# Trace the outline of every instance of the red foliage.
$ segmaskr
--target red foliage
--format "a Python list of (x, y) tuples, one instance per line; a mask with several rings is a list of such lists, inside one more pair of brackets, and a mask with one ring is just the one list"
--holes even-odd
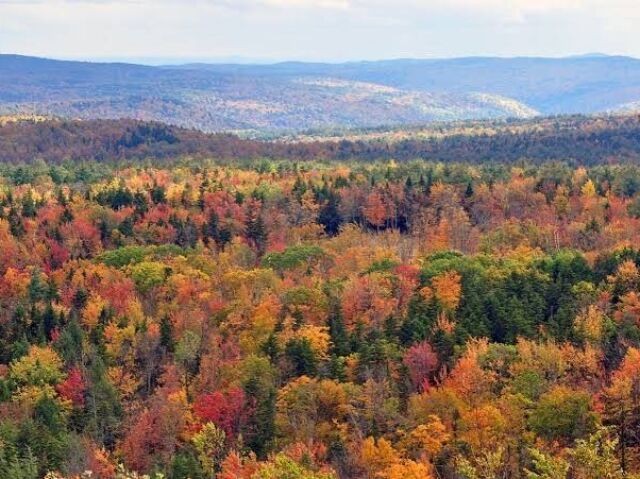
[(194, 406), (194, 413), (201, 419), (203, 423), (212, 422), (226, 432), (228, 438), (234, 436), (238, 431), (248, 416), (248, 412), (245, 406), (245, 395), (242, 389), (238, 388), (233, 388), (223, 393), (219, 391), (202, 395), (196, 399)]
[(107, 452), (103, 449), (97, 447), (93, 444), (89, 444), (88, 449), (87, 460), (88, 470), (92, 472), (92, 477), (95, 477), (99, 479), (114, 479), (116, 472), (116, 468), (111, 461)]
[(86, 389), (86, 385), (82, 376), (81, 370), (75, 366), (69, 373), (66, 380), (58, 385), (56, 389), (60, 396), (72, 402), (74, 406), (83, 407), (85, 400), (84, 394)]
[(170, 367), (165, 370), (160, 381), (161, 385), (149, 402), (149, 408), (142, 412), (125, 437), (121, 449), (126, 465), (133, 470), (143, 472), (149, 472), (155, 463), (169, 463), (180, 441), (179, 437), (186, 424), (186, 405), (181, 396), (179, 379), (175, 367)]
[(101, 297), (108, 301), (118, 314), (125, 314), (130, 302), (133, 298), (135, 293), (135, 284), (131, 279), (124, 277), (114, 277), (104, 280), (99, 286), (99, 292)]
[(430, 375), (434, 372), (438, 363), (438, 359), (436, 354), (431, 346), (427, 341), (423, 341), (414, 345), (408, 349), (404, 356), (403, 361), (404, 365), (408, 368), (410, 378), (414, 386), (418, 389), (424, 390), (428, 388)]
[(382, 226), (387, 218), (387, 208), (384, 199), (380, 193), (375, 191), (368, 196), (366, 204), (363, 207), (363, 212), (367, 220), (373, 227), (378, 227)]
[(138, 471), (146, 471), (151, 467), (152, 461), (152, 452), (158, 447), (157, 434), (153, 432), (159, 430), (154, 423), (154, 417), (147, 409), (140, 415), (138, 420), (129, 432), (124, 441), (123, 448), (123, 454), (127, 465), (132, 468)]
[(60, 228), (61, 233), (66, 239), (66, 243), (73, 257), (78, 257), (85, 258), (94, 253), (99, 249), (101, 244), (100, 233), (97, 227), (92, 223), (90, 219), (81, 217), (77, 217), (71, 222), (64, 225)]
[(416, 266), (403, 264), (394, 268), (394, 272), (398, 278), (397, 294), (399, 301), (398, 306), (401, 310), (407, 306), (416, 288), (419, 284), (419, 270)]
[(222, 463), (221, 472), (217, 475), (218, 479), (250, 479), (254, 474), (258, 467), (254, 459), (251, 459), (247, 461), (243, 461), (236, 451), (231, 451)]
[(50, 252), (49, 267), (50, 270), (56, 269), (62, 267), (69, 258), (69, 251), (63, 246), (59, 243), (50, 239), (47, 243), (49, 247)]

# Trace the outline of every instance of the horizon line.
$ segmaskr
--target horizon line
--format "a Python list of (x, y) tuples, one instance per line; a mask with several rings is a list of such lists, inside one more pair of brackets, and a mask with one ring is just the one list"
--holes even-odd
[(625, 58), (635, 60), (640, 60), (640, 58), (625, 54), (603, 53), (596, 52), (555, 56), (533, 55), (493, 55), (489, 54), (445, 57), (420, 57), (404, 56), (370, 59), (318, 59), (247, 57), (238, 55), (211, 57), (187, 56), (182, 57), (166, 56), (102, 56), (98, 57), (72, 56), (51, 56), (31, 54), (0, 52), (0, 56), (10, 56), (51, 61), (102, 64), (127, 64), (153, 67), (172, 66), (207, 65), (265, 66), (292, 63), (311, 64), (336, 64), (372, 63), (402, 61), (450, 61), (470, 59), (489, 59), (508, 60), (525, 59), (556, 60), (614, 58)]

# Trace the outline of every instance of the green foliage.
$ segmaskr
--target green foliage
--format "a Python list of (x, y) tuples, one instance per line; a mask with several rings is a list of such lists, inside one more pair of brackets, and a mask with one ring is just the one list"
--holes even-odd
[(145, 293), (155, 287), (157, 287), (163, 284), (169, 272), (167, 266), (162, 263), (150, 261), (143, 261), (133, 265), (129, 269), (131, 277), (134, 281), (137, 287), (141, 292)]
[(537, 400), (542, 392), (545, 385), (545, 381), (537, 371), (526, 370), (514, 376), (511, 385), (514, 392), (521, 394), (528, 399), (533, 400)]
[(50, 397), (45, 396), (36, 403), (34, 411), (34, 418), (32, 423), (28, 422), (24, 424), (21, 433), (23, 438), (32, 450), (36, 456), (40, 458), (40, 463), (49, 470), (60, 470), (68, 456), (70, 443), (67, 428), (67, 413), (60, 402)]
[(190, 373), (194, 372), (196, 367), (202, 342), (201, 336), (194, 331), (187, 330), (175, 347), (175, 354), (176, 360), (182, 367), (186, 371)]
[(168, 479), (205, 479), (205, 476), (199, 461), (195, 454), (187, 448), (180, 449), (182, 450), (177, 451), (173, 459), (171, 466), (170, 474), (168, 475)]
[(365, 270), (364, 274), (369, 274), (377, 272), (389, 272), (394, 268), (399, 265), (399, 263), (388, 258), (372, 263), (370, 267)]
[[(496, 259), (486, 255), (466, 256), (456, 253), (439, 253), (426, 259), (421, 275), (423, 284), (428, 285), (432, 278), (448, 271), (457, 271), (462, 277), (462, 298), (455, 316), (458, 322), (457, 341), (464, 342), (469, 337), (488, 337), (495, 342), (514, 343), (518, 337), (534, 337), (541, 325), (552, 327), (555, 337), (566, 338), (572, 335), (572, 322), (577, 312), (576, 296), (580, 291), (572, 289), (575, 285), (589, 281), (593, 278), (592, 272), (582, 254), (566, 251), (553, 256), (548, 256), (539, 261), (517, 261)], [(425, 328), (434, 322), (438, 311), (427, 305), (421, 305), (420, 301), (413, 304), (407, 321), (426, 322)], [(419, 320), (413, 316), (422, 316)]]
[(96, 442), (100, 444), (104, 444), (108, 446), (113, 445), (120, 431), (123, 410), (119, 393), (107, 376), (104, 363), (100, 358), (94, 358), (91, 367), (89, 377), (91, 385), (87, 392), (86, 404), (87, 404), (85, 421), (86, 423), (85, 429)]
[(76, 320), (70, 320), (64, 327), (61, 332), (59, 337), (54, 345), (55, 349), (67, 364), (74, 364), (79, 362), (83, 355), (84, 351), (84, 333), (80, 326)]
[(536, 449), (531, 449), (529, 452), (531, 456), (533, 470), (526, 470), (526, 479), (562, 479), (566, 478), (570, 466), (568, 462), (560, 458), (554, 458), (547, 455)]
[(299, 245), (291, 247), (280, 253), (272, 253), (265, 255), (262, 261), (262, 266), (266, 268), (270, 268), (281, 271), (294, 269), (317, 260), (327, 255), (321, 247), (314, 245)]
[(39, 462), (28, 447), (20, 454), (11, 446), (4, 444), (0, 449), (0, 476), (5, 478), (16, 479), (40, 479), (39, 466)]
[(142, 262), (148, 258), (160, 259), (162, 258), (188, 254), (185, 250), (176, 245), (161, 245), (159, 246), (127, 246), (112, 250), (106, 251), (97, 256), (96, 260), (112, 267), (123, 268), (129, 265), (135, 265)]
[(590, 408), (591, 399), (588, 393), (580, 391), (573, 391), (562, 387), (558, 387), (541, 396), (529, 421), (530, 428), (539, 435), (551, 439), (558, 439), (568, 441), (574, 440), (585, 436), (595, 428), (596, 418)]
[(10, 367), (10, 376), (13, 381), (20, 385), (31, 386), (43, 386), (56, 384), (64, 378), (64, 374), (62, 370), (62, 362), (58, 355), (52, 349), (32, 346), (27, 355), (18, 360), (13, 361)]
[(120, 268), (128, 265), (142, 262), (147, 255), (149, 248), (141, 246), (130, 246), (119, 248), (114, 250), (106, 251), (99, 255), (96, 259), (101, 262), (109, 266)]
[(278, 454), (273, 461), (260, 468), (257, 473), (252, 477), (255, 479), (335, 479), (335, 475), (328, 473), (315, 472), (301, 464), (294, 461), (283, 454)]
[(463, 479), (499, 479), (504, 476), (504, 447), (498, 446), (495, 451), (487, 451), (478, 457), (471, 461), (464, 457), (458, 458), (456, 471)]
[(573, 469), (581, 478), (588, 479), (623, 479), (625, 475), (616, 456), (617, 441), (609, 438), (607, 429), (601, 428), (586, 439), (581, 439), (576, 442), (576, 445), (572, 452), (572, 456), (574, 464)]
[(245, 360), (242, 368), (243, 388), (246, 396), (253, 399), (255, 403), (254, 410), (243, 431), (243, 436), (247, 446), (260, 457), (264, 457), (268, 451), (275, 433), (275, 411), (276, 393), (274, 372), (272, 366), (266, 358), (251, 356)]
[(220, 468), (221, 463), (224, 458), (225, 448), (225, 440), (226, 434), (213, 423), (206, 423), (203, 427), (192, 439), (193, 444), (198, 453), (198, 458), (206, 477), (214, 479), (216, 473)]
[(317, 371), (317, 365), (318, 361), (309, 340), (305, 339), (292, 339), (286, 344), (285, 353), (286, 357), (290, 360), (293, 365), (293, 371), (294, 375), (299, 376), (303, 375), (310, 376), (316, 375)]
[(629, 214), (629, 215), (635, 218), (640, 218), (640, 196), (638, 196), (634, 198), (634, 200), (627, 206), (627, 210)]

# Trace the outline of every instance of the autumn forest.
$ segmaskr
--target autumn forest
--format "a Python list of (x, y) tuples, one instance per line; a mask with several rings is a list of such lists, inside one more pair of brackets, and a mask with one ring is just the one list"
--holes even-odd
[(170, 165), (157, 162), (121, 164), (84, 162), (3, 166), (0, 202), (0, 477), (20, 479), (54, 478), (281, 479), (497, 479), (640, 478), (640, 168), (629, 164), (582, 167), (549, 161), (537, 166), (416, 161), (332, 162), (257, 160), (238, 165), (186, 160)]

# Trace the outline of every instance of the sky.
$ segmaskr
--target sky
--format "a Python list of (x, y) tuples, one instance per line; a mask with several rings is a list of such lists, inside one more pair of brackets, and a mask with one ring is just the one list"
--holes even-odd
[(332, 61), (369, 60), (399, 58), (439, 58), (469, 56), (565, 56), (598, 52), (640, 57), (640, 0), (0, 0), (0, 53), (13, 53), (58, 58), (96, 60), (135, 60), (147, 63), (191, 61), (278, 61), (287, 60)]

